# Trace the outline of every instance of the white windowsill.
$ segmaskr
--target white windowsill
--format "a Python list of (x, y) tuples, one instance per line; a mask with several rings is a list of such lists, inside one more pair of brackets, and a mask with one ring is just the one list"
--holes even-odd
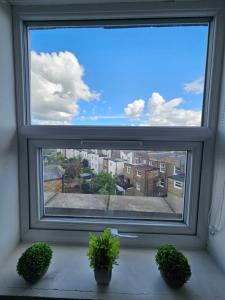
[(17, 248), (0, 269), (0, 295), (34, 296), (45, 297), (50, 297), (74, 299), (102, 299), (131, 300), (135, 299), (140, 300), (197, 300), (224, 300), (225, 288), (224, 284), (225, 280), (224, 275), (205, 251), (184, 251), (189, 259), (192, 269), (192, 276), (190, 280), (184, 287), (177, 291), (170, 289), (163, 281), (155, 264), (154, 258), (156, 251), (151, 249), (121, 249), (119, 263), (113, 270), (112, 281), (108, 287), (100, 287), (96, 285), (93, 274), (93, 270), (90, 269), (86, 253), (87, 247), (53, 245), (54, 255), (53, 260), (48, 272), (43, 279), (33, 286), (28, 285), (24, 280), (17, 275), (16, 270), (16, 264), (19, 257), (27, 246), (23, 244), (17, 247)]

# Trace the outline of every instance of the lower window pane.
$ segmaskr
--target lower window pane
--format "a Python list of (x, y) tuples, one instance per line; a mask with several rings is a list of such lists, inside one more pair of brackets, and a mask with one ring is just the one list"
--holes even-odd
[(61, 216), (115, 218), (144, 219), (173, 219), (182, 220), (184, 211), (185, 189), (187, 155), (187, 151), (152, 151), (88, 149), (42, 149), (41, 153), (43, 164), (43, 178), (44, 216)]

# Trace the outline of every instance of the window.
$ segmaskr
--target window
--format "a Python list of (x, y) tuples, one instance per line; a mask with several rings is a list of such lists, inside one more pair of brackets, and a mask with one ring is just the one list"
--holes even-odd
[(166, 167), (165, 163), (160, 163), (160, 172), (165, 173), (166, 169)]
[[(143, 190), (141, 191), (140, 177), (143, 171), (137, 170), (137, 177), (126, 178), (126, 171), (132, 168), (126, 165), (126, 160), (120, 159), (116, 170), (104, 170), (103, 165), (99, 164), (99, 168), (91, 169), (91, 165), (89, 160), (83, 162), (77, 154), (71, 158), (67, 157), (72, 150), (75, 154), (75, 149), (58, 149), (42, 148), (39, 153), (42, 164), (42, 170), (41, 175), (42, 179), (40, 193), (42, 193), (40, 200), (43, 204), (43, 216), (65, 216), (76, 217), (80, 216), (93, 217), (111, 217), (112, 213), (114, 217), (122, 216), (125, 218), (132, 217), (133, 219), (140, 217), (147, 219), (162, 218), (166, 219), (173, 218), (182, 219), (184, 211), (184, 193), (178, 197), (172, 191), (169, 198), (159, 196), (156, 201), (158, 170), (146, 164), (139, 166), (144, 172), (144, 177), (142, 182)], [(161, 156), (171, 160), (186, 161), (187, 153), (179, 151), (167, 152), (162, 151)], [(137, 155), (154, 156), (156, 151), (131, 151), (134, 158)], [(177, 200), (183, 207), (182, 211), (176, 211), (175, 203)], [(159, 186), (164, 187), (165, 180), (161, 177)], [(83, 149), (82, 151), (87, 153), (95, 151), (95, 149)], [(105, 149), (98, 149), (100, 162), (101, 156)], [(124, 150), (118, 150), (117, 154), (119, 158)], [(135, 189), (143, 195), (136, 194)], [(134, 163), (133, 168), (137, 167)], [(185, 180), (185, 174), (182, 179)]]
[(139, 182), (137, 182), (136, 185), (136, 190), (139, 191), (141, 190), (141, 186)]
[[(205, 78), (205, 65), (207, 49), (208, 27), (207, 23), (193, 25), (179, 24), (162, 25), (128, 26), (99, 26), (60, 27), (48, 28), (39, 26), (29, 27), (30, 44), (31, 78), (30, 98), (31, 102), (31, 124), (46, 125), (81, 125), (164, 126), (201, 126), (202, 120), (203, 93)], [(169, 95), (158, 87), (166, 84), (162, 81), (166, 78), (171, 90)], [(130, 55), (123, 55), (128, 51)], [(195, 51), (192, 50), (195, 43)], [(129, 92), (132, 85), (132, 93)], [(95, 42), (89, 43), (90, 39)], [(132, 72), (135, 67), (136, 72)], [(137, 163), (141, 158), (137, 158)]]
[(160, 178), (159, 181), (159, 185), (160, 187), (164, 187), (165, 186), (165, 182), (164, 178)]
[(127, 173), (130, 174), (131, 168), (132, 167), (127, 166)]
[(181, 173), (181, 169), (175, 166), (174, 167), (174, 175), (176, 175), (180, 173)]
[(137, 169), (136, 175), (137, 173), (137, 177), (140, 177), (142, 174), (142, 172), (138, 170)]
[[(64, 6), (59, 14), (53, 6), (50, 22), (43, 6), (43, 16), (32, 7), (15, 10), (15, 23), (16, 64), (18, 104), (18, 120), (20, 147), (21, 197), (21, 214), (28, 218), (21, 218), (24, 231), (46, 229), (73, 231), (101, 230), (106, 227), (117, 226), (121, 231), (129, 232), (197, 235), (204, 219), (201, 209), (204, 201), (209, 201), (209, 193), (205, 193), (210, 183), (206, 175), (206, 164), (212, 161), (213, 147), (212, 139), (215, 134), (219, 77), (221, 65), (220, 42), (223, 36), (221, 26), (214, 26), (219, 17), (217, 7), (200, 10), (197, 4), (190, 5), (182, 2), (183, 9), (177, 10), (177, 3), (162, 3), (163, 9), (153, 7), (150, 2), (138, 9), (138, 2), (125, 8), (115, 5), (108, 6), (103, 9), (96, 5), (93, 11), (87, 6), (67, 11)], [(122, 161), (112, 173), (104, 164), (99, 155)], [(160, 194), (158, 184), (159, 172), (164, 172), (168, 186), (166, 192)], [(96, 184), (104, 169), (109, 182), (100, 186)], [(125, 178), (132, 170), (125, 166), (129, 160), (132, 165), (134, 177), (142, 175), (137, 183), (132, 176)], [(173, 169), (175, 156), (181, 166), (179, 174)], [(168, 212), (172, 204), (177, 209)], [(55, 155), (60, 163), (51, 160)], [(171, 202), (166, 206), (168, 196)], [(152, 203), (157, 200), (157, 207)], [(157, 163), (148, 164), (151, 160)], [(80, 158), (88, 160), (83, 162)]]
[(174, 181), (174, 187), (178, 189), (182, 189), (182, 185), (183, 187), (182, 182), (178, 181)]

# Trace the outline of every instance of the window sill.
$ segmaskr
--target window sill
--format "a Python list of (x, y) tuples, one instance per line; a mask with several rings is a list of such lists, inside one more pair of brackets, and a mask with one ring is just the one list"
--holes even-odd
[(184, 251), (189, 259), (192, 269), (192, 276), (190, 280), (184, 287), (177, 291), (172, 290), (165, 284), (160, 275), (155, 264), (154, 258), (156, 251), (152, 249), (121, 249), (119, 264), (113, 270), (112, 280), (109, 286), (105, 288), (97, 286), (93, 276), (93, 272), (89, 267), (88, 260), (86, 255), (87, 247), (82, 247), (55, 245), (53, 247), (54, 253), (53, 260), (48, 272), (43, 279), (33, 286), (28, 285), (24, 280), (17, 275), (16, 270), (16, 264), (19, 257), (27, 245), (21, 244), (1, 267), (0, 274), (0, 295), (61, 298), (76, 299), (120, 299), (163, 300), (189, 299), (194, 300), (223, 300), (225, 291), (224, 282), (225, 276), (205, 251)]

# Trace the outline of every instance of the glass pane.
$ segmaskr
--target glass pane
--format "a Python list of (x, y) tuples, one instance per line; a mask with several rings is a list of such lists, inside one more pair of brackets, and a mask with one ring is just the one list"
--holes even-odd
[(121, 28), (86, 27), (29, 29), (30, 38), (31, 82), (31, 123), (42, 125), (72, 125), (125, 126), (201, 126), (202, 115), (208, 32), (208, 25), (200, 25), (125, 27)]
[(86, 149), (42, 149), (43, 173), (44, 215), (76, 216), (115, 217), (145, 219), (183, 219), (187, 152), (183, 151), (153, 151)]

